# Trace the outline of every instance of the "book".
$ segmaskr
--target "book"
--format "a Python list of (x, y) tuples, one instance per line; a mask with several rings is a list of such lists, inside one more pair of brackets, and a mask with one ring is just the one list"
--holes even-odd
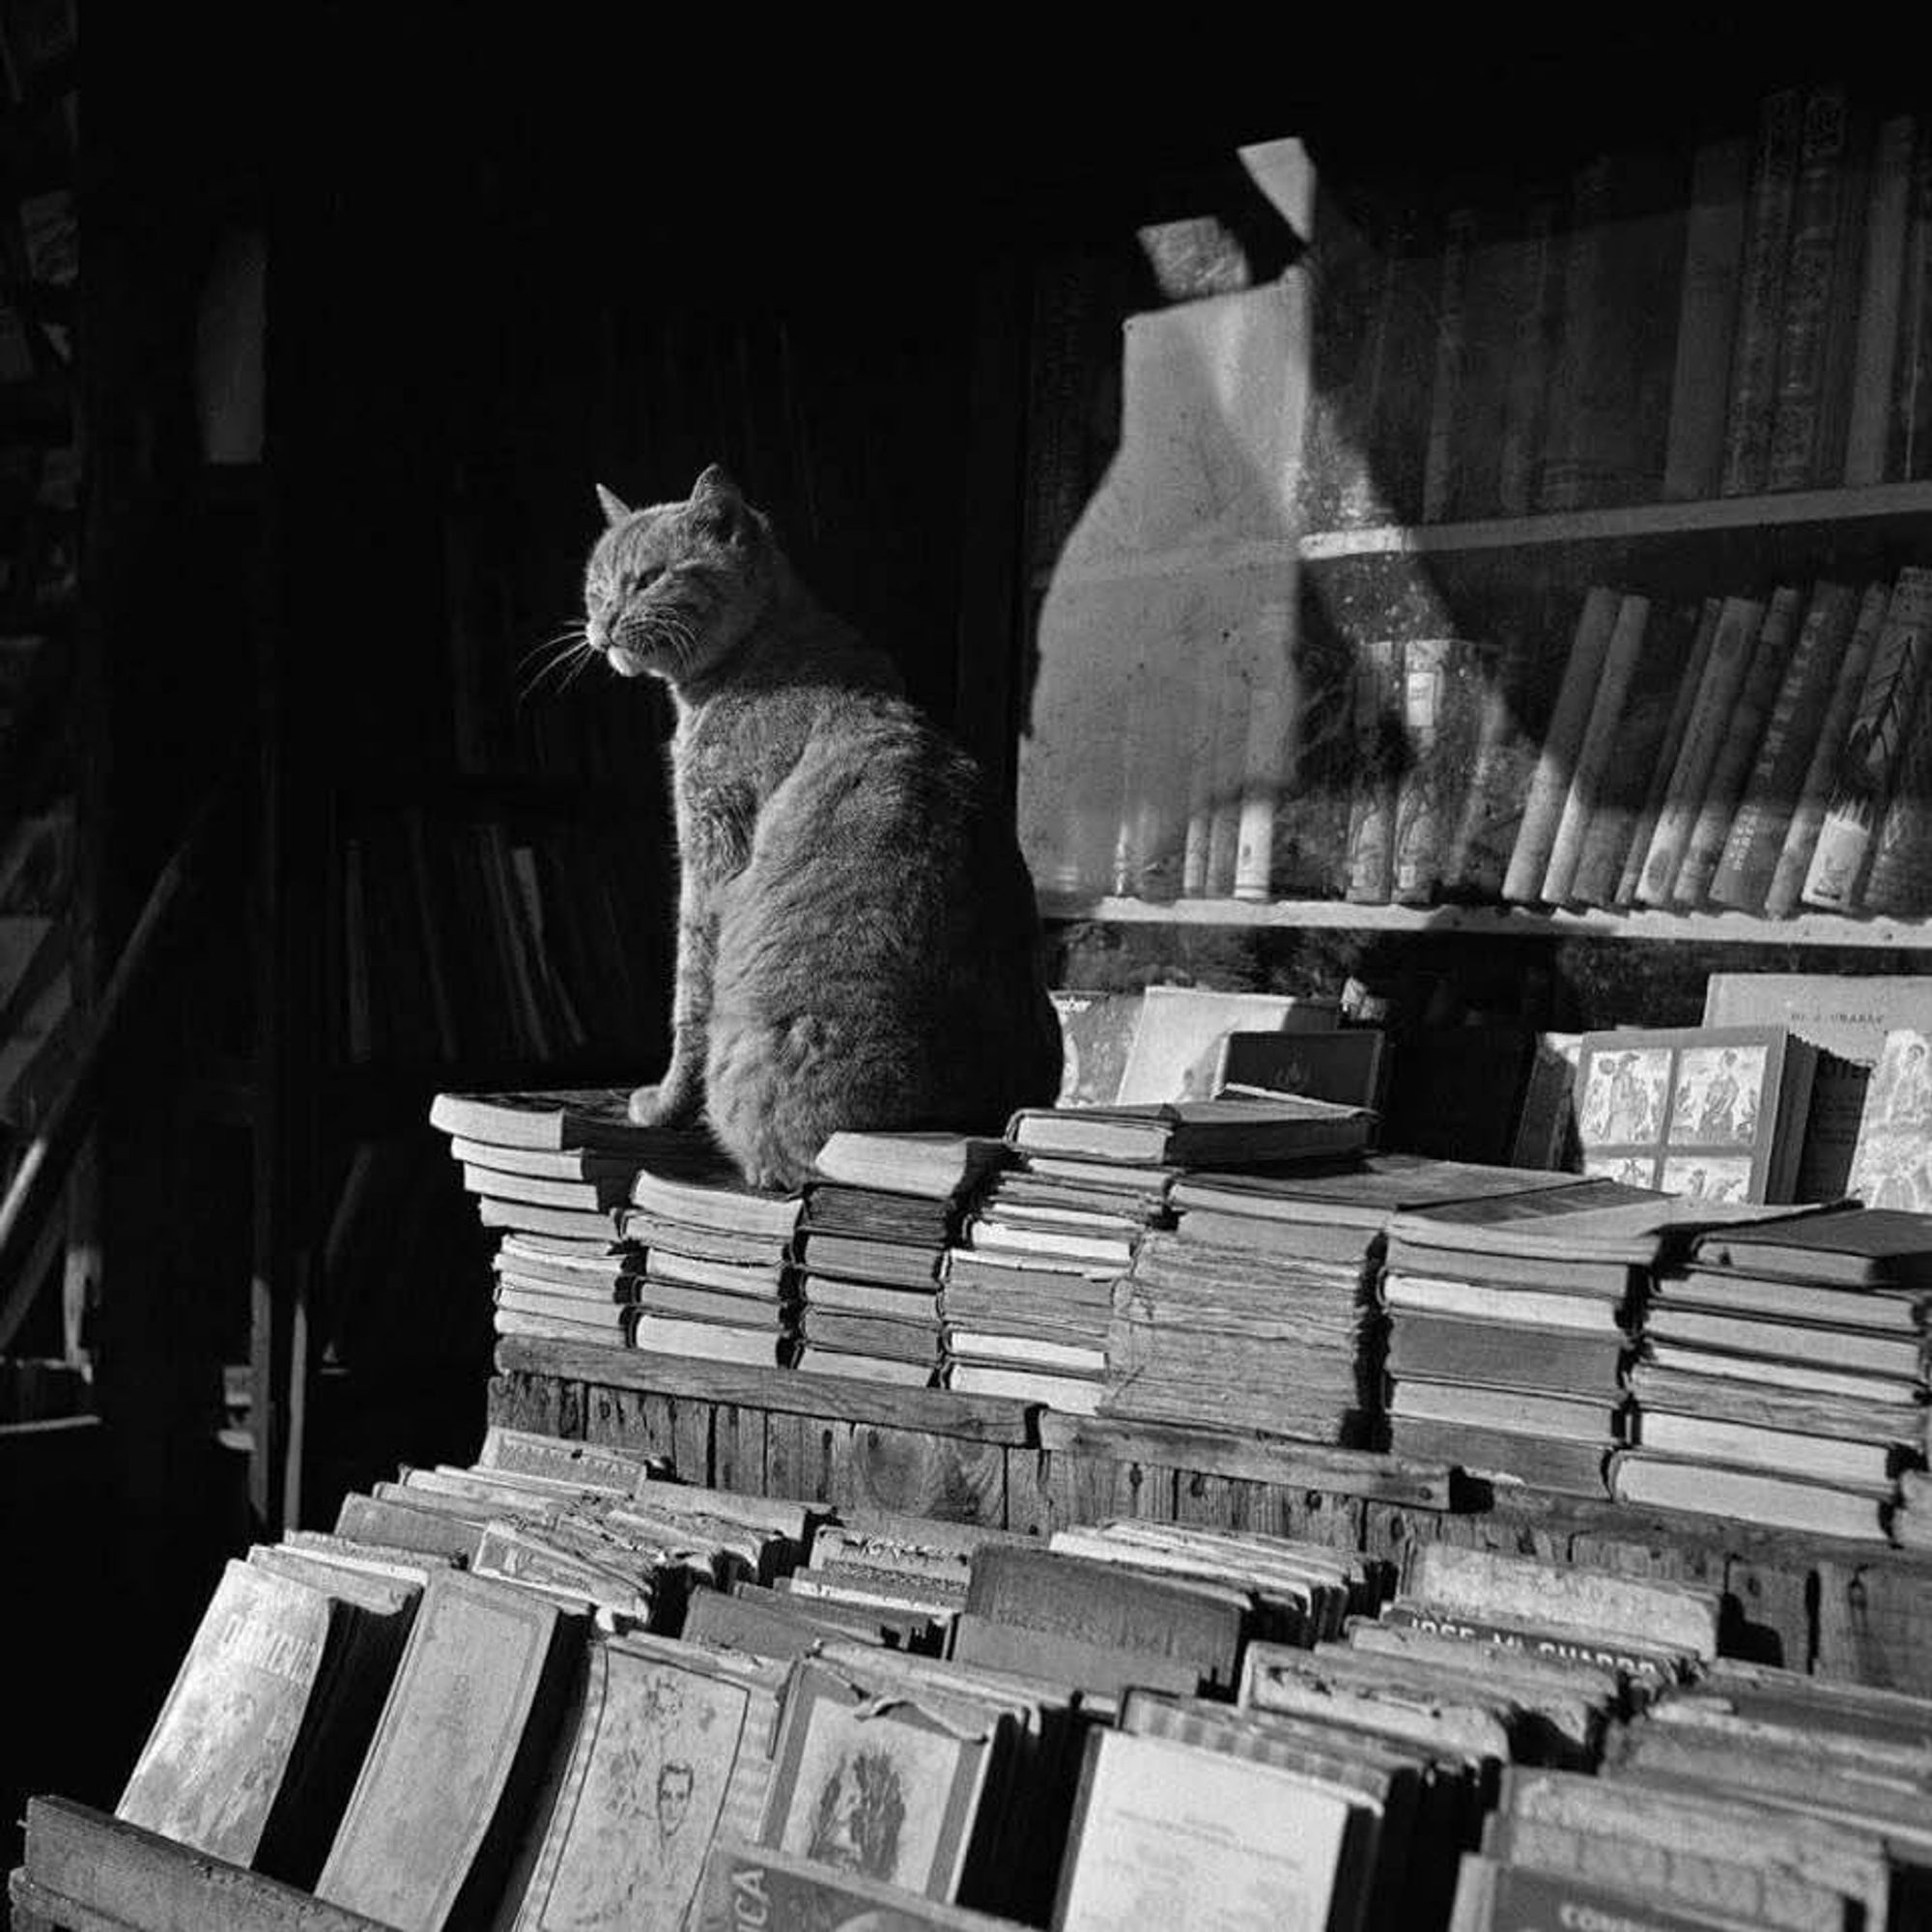
[(525, 1810), (547, 1759), (582, 1637), (583, 1620), (524, 1589), (454, 1573), (438, 1573), (429, 1580), (376, 1733), (315, 1889), (317, 1897), (391, 1924), (435, 1927), (469, 1922), (495, 1907)]
[(1558, 351), (1565, 264), (1562, 193), (1532, 188), (1524, 214), (1514, 337), (1504, 380), (1495, 493), (1497, 513), (1508, 518), (1527, 517), (1534, 509), (1546, 434), (1549, 381)]
[(996, 1761), (1009, 1748), (1008, 1719), (941, 1697), (879, 1697), (819, 1662), (800, 1662), (787, 1688), (760, 1839), (774, 1848), (943, 1900), (957, 1898)]
[(414, 1586), (368, 1588), (351, 1580), (326, 1581), (312, 1569), (306, 1578), (234, 1560), (229, 1561), (117, 1804), (116, 1816), (219, 1859), (302, 1886), (312, 1885), (347, 1801), (399, 1659), (416, 1593)]
[(490, 1168), (464, 1166), (463, 1183), (471, 1193), (488, 1196), (500, 1203), (526, 1203), (606, 1214), (628, 1200), (635, 1170), (582, 1178), (508, 1172)]
[(635, 1178), (630, 1196), (635, 1206), (664, 1219), (722, 1233), (790, 1236), (797, 1224), (803, 1204), (800, 1193), (754, 1189), (744, 1184), (731, 1170), (714, 1171), (701, 1177), (662, 1171), (647, 1165)]
[(1932, 638), (1932, 570), (1909, 565), (1900, 571), (1889, 600), (1868, 671), (1836, 765), (1830, 795), (1802, 890), (1804, 903), (1841, 911), (1855, 902), (1884, 803), (1917, 703)]
[(1654, 1296), (1646, 1316), (1645, 1332), (1654, 1354), (1662, 1344), (1679, 1343), (1702, 1350), (1907, 1380), (1920, 1376), (1925, 1349), (1920, 1335), (1888, 1334), (1839, 1325), (1812, 1325), (1762, 1319), (1753, 1313), (1734, 1314), (1680, 1306), (1662, 1292)]
[(1576, 1092), (1578, 1130), (1585, 1173), (1686, 1196), (1698, 1203), (1790, 1201), (1817, 1062), (1817, 1050), (1783, 1028), (1629, 1029), (1585, 1035), (1580, 1044)]
[(1338, 1024), (1338, 1005), (1331, 999), (1215, 991), (1203, 988), (1157, 985), (1146, 988), (1117, 1096), (1119, 1104), (1131, 1105), (1208, 1098), (1220, 1041), (1231, 1030), (1329, 1031)]
[(1899, 1453), (1890, 1443), (1858, 1438), (1836, 1438), (1808, 1431), (1801, 1433), (1719, 1417), (1690, 1414), (1648, 1404), (1641, 1406), (1632, 1429), (1632, 1445), (1662, 1457), (1780, 1473), (1796, 1479), (1861, 1489), (1887, 1490), (1894, 1473)]
[(1457, 419), (1465, 372), (1468, 281), (1477, 248), (1478, 217), (1475, 209), (1463, 206), (1448, 213), (1442, 226), (1433, 377), (1425, 434), (1421, 513), (1423, 522), (1440, 522), (1449, 514), (1457, 454)]
[(1441, 890), (1456, 896), (1492, 897), (1500, 891), (1521, 821), (1524, 800), (1538, 758), (1537, 745), (1554, 689), (1546, 689), (1554, 675), (1540, 649), (1541, 641), (1525, 626), (1508, 633), (1498, 665), (1480, 695), (1468, 776), (1461, 811), (1441, 867)]
[(1516, 902), (1531, 902), (1540, 895), (1568, 797), (1570, 778), (1588, 724), (1596, 694), (1622, 605), (1618, 592), (1598, 584), (1586, 592), (1550, 718), (1545, 731), (1502, 888), (1503, 896)]
[(1063, 1078), (1056, 1104), (1113, 1104), (1120, 1096), (1120, 1086), (1144, 999), (1139, 991), (1092, 991), (1054, 989), (1049, 995), (1060, 1022), (1063, 1043)]
[(1482, 647), (1458, 639), (1419, 639), (1403, 644), (1402, 717), (1406, 746), (1397, 785), (1391, 866), (1391, 895), (1396, 903), (1428, 904), (1435, 898), (1468, 775), (1468, 763), (1478, 726), (1481, 693), (1489, 669)]
[(1622, 724), (1633, 680), (1641, 660), (1651, 609), (1649, 598), (1629, 593), (1620, 597), (1584, 728), (1577, 744), (1569, 781), (1538, 897), (1559, 905), (1574, 896), (1574, 886), (1591, 821), (1601, 804), (1605, 774)]
[(1932, 1226), (1917, 1212), (1866, 1208), (1767, 1222), (1700, 1236), (1691, 1251), (1698, 1264), (1783, 1280), (1858, 1289), (1932, 1289)]
[(845, 1132), (833, 1133), (814, 1158), (814, 1168), (824, 1179), (858, 1188), (871, 1188), (939, 1200), (952, 1200), (974, 1187), (1003, 1163), (1007, 1151), (1000, 1138), (938, 1132)]
[(1932, 1031), (1901, 1028), (1889, 1032), (1867, 1088), (1847, 1182), (1848, 1189), (1868, 1208), (1922, 1212), (1932, 1211)]
[(1796, 586), (1782, 585), (1769, 599), (1744, 678), (1736, 693), (1730, 717), (1710, 768), (1670, 896), (1679, 904), (1695, 905), (1703, 900), (1723, 853), (1743, 787), (1769, 721), (1797, 634), (1804, 594)]
[(1668, 500), (1689, 501), (1717, 497), (1722, 469), (1726, 390), (1743, 271), (1750, 147), (1745, 139), (1717, 139), (1700, 144), (1693, 157), (1662, 495)]
[(1887, 1503), (1871, 1492), (1787, 1479), (1768, 1472), (1737, 1470), (1701, 1463), (1684, 1463), (1636, 1451), (1621, 1451), (1612, 1461), (1610, 1491), (1618, 1501), (1641, 1506), (1690, 1511), (1809, 1534), (1879, 1541), (1886, 1536)]
[(431, 1102), (430, 1124), (450, 1136), (505, 1148), (595, 1150), (659, 1159), (689, 1159), (702, 1155), (709, 1138), (693, 1129), (644, 1127), (629, 1119), (629, 1089), (599, 1089), (528, 1093), (439, 1093)]
[(1872, 842), (1860, 902), (1867, 914), (1916, 918), (1932, 909), (1932, 746), (1928, 746), (1928, 695), (1932, 681), (1922, 680)]
[(769, 1310), (748, 1302), (762, 1318), (756, 1324), (736, 1325), (708, 1321), (686, 1320), (667, 1315), (641, 1314), (634, 1320), (630, 1332), (631, 1347), (649, 1352), (766, 1367), (781, 1365), (788, 1346)]
[(1616, 1432), (1623, 1397), (1613, 1388), (1608, 1395), (1582, 1396), (1532, 1393), (1520, 1388), (1492, 1388), (1474, 1383), (1455, 1383), (1395, 1378), (1386, 1410), (1392, 1421), (1412, 1420), (1524, 1434), (1558, 1441), (1574, 1441), (1605, 1446)]
[(1368, 1810), (1347, 1791), (1269, 1765), (1149, 1736), (1096, 1730), (1089, 1738), (1054, 1917), (1057, 1932), (1111, 1932), (1111, 1928), (1168, 1920), (1183, 1908), (1187, 1917), (1323, 1928), (1351, 1924), (1360, 1915), (1366, 1884), (1361, 1852), (1351, 1853), (1350, 1837), (1369, 1830)]
[(1186, 1166), (1250, 1165), (1359, 1151), (1365, 1144), (1371, 1117), (1362, 1109), (1283, 1094), (1267, 1099), (1202, 1099), (1068, 1110), (1028, 1108), (1017, 1111), (1007, 1131), (1009, 1144), (1024, 1151), (1063, 1152), (1127, 1162), (1168, 1162)]
[(1755, 494), (1765, 489), (1776, 398), (1777, 358), (1784, 306), (1784, 283), (1798, 177), (1804, 99), (1800, 89), (1785, 88), (1770, 93), (1760, 104), (1758, 131), (1747, 204), (1745, 250), (1735, 342), (1730, 373), (1720, 490), (1725, 497)]
[(1735, 705), (1745, 683), (1762, 625), (1764, 606), (1745, 597), (1724, 598), (1699, 684), (1662, 797), (1636, 884), (1635, 897), (1648, 905), (1669, 905), (1703, 804), (1708, 785), (1732, 724)]
[(1820, 581), (1814, 586), (1748, 772), (1746, 776), (1720, 856), (1709, 882), (1709, 897), (1718, 904), (1754, 912), (1764, 905), (1851, 636), (1858, 597), (1849, 586)]
[(1862, 223), (1847, 218), (1855, 204), (1862, 217), (1865, 187), (1862, 117), (1854, 111), (1841, 83), (1808, 88), (1802, 111), (1798, 171), (1787, 249), (1773, 423), (1767, 457), (1766, 485), (1771, 490), (1801, 489), (1842, 472), (1841, 447), (1823, 463), (1826, 421), (1838, 399), (1826, 393), (1832, 378), (1841, 373), (1833, 367), (1833, 298), (1855, 287), (1861, 265), (1854, 251), (1862, 244)]
[(1373, 638), (1358, 642), (1351, 688), (1352, 742), (1352, 780), (1342, 879), (1343, 896), (1356, 903), (1386, 903), (1392, 894), (1395, 825), (1405, 744), (1402, 705), (1402, 644), (1398, 639)]
[(1912, 163), (1901, 297), (1901, 315), (1888, 427), (1886, 474), (1889, 481), (1923, 478), (1932, 465), (1932, 138), (1921, 122)]
[(762, 1932), (989, 1932), (1011, 1931), (1013, 1921), (921, 1896), (900, 1886), (869, 1879), (847, 1861), (829, 1861), (799, 1857), (740, 1839), (721, 1836), (706, 1856), (700, 1893), (690, 1921), (690, 1932), (743, 1932), (754, 1925)]
[(1406, 1310), (1390, 1326), (1385, 1362), (1386, 1372), (1398, 1380), (1414, 1378), (1556, 1393), (1613, 1394), (1628, 1346), (1625, 1336), (1611, 1328), (1598, 1331), (1545, 1329), (1526, 1321), (1482, 1321)]
[(1299, 1095), (1350, 1106), (1378, 1109), (1385, 1082), (1386, 1036), (1379, 1028), (1351, 1027), (1321, 1034), (1297, 1034), (1232, 1032), (1224, 1037), (1212, 1088), (1216, 1097), (1229, 1088)]
[(664, 1924), (682, 1924), (699, 1891), (708, 1854), (720, 1834), (742, 1840), (755, 1833), (761, 1822), (782, 1678), (778, 1669), (665, 1639), (631, 1637), (591, 1644), (577, 1724), (514, 1919), (517, 1932), (560, 1932), (560, 1927), (625, 1922), (645, 1899)]
[(1460, 1863), (1452, 1924), (1455, 1932), (1504, 1932), (1504, 1928), (1593, 1924), (1639, 1928), (1646, 1932), (1700, 1932), (1738, 1920), (1714, 1918), (1699, 1911), (1673, 1911), (1646, 1890), (1621, 1889), (1569, 1872), (1548, 1872), (1499, 1861), (1473, 1852), (1463, 1852)]
[(1863, 689), (1889, 602), (1887, 585), (1874, 582), (1861, 595), (1849, 639), (1835, 671), (1815, 742), (1799, 789), (1764, 901), (1766, 916), (1784, 919), (1797, 909), (1829, 803), (1833, 778)]
[(1917, 128), (1912, 114), (1888, 117), (1876, 135), (1865, 216), (1856, 338), (1853, 349), (1846, 447), (1841, 478), (1847, 487), (1865, 487), (1886, 480), (1889, 418), (1900, 334), (1900, 314)]

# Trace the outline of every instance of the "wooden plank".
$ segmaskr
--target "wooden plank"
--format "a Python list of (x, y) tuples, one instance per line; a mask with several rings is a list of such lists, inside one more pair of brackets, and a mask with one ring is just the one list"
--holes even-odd
[(561, 1384), (554, 1378), (525, 1375), (500, 1375), (491, 1378), (486, 1417), (491, 1424), (554, 1436), (565, 1435), (559, 1417)]
[(837, 1499), (840, 1505), (872, 1508), (999, 1527), (1006, 1526), (1006, 1456), (1000, 1446), (856, 1424), (839, 1441)]
[(110, 1918), (49, 1891), (30, 1879), (22, 1866), (10, 1873), (8, 1889), (13, 1932), (138, 1932), (138, 1928), (128, 1927), (126, 1921)]
[(856, 1422), (866, 1422), (994, 1443), (1033, 1442), (1030, 1406), (998, 1398), (874, 1385), (855, 1378), (812, 1375), (805, 1371), (756, 1368), (541, 1338), (505, 1336), (497, 1342), (496, 1360), (500, 1373), (547, 1374), (602, 1386)]
[(1175, 1520), (1218, 1529), (1231, 1528), (1234, 1506), (1232, 1479), (1192, 1469), (1179, 1469), (1176, 1471)]
[(1816, 1615), (1813, 1667), (1817, 1674), (1932, 1696), (1932, 1566), (1923, 1561), (1876, 1552), (1869, 1560), (1829, 1558), (1816, 1564)]
[(1003, 1526), (1016, 1532), (1043, 1536), (1052, 1528), (1051, 1467), (1054, 1460), (1050, 1452), (1030, 1447), (1013, 1447), (1003, 1450), (1005, 1464), (1005, 1520)]
[(1448, 1465), (1270, 1437), (1065, 1414), (1048, 1409), (1038, 1416), (1038, 1438), (1043, 1446), (1112, 1458), (1117, 1461), (1156, 1463), (1209, 1474), (1401, 1502), (1410, 1507), (1444, 1510), (1452, 1506)]
[(765, 1452), (766, 1419), (761, 1409), (722, 1404), (712, 1410), (712, 1482), (716, 1487), (743, 1494), (765, 1494)]
[(1272, 1512), (1283, 1527), (1277, 1532), (1297, 1540), (1358, 1552), (1363, 1547), (1366, 1498), (1294, 1487), (1270, 1485), (1268, 1490), (1274, 1500)]
[(1815, 1583), (1809, 1563), (1766, 1551), (1760, 1556), (1734, 1555), (1726, 1559), (1724, 1627), (1719, 1634), (1722, 1654), (1800, 1671), (1812, 1668)]
[(805, 1468), (804, 1435), (807, 1425), (805, 1419), (797, 1415), (773, 1413), (765, 1415), (765, 1477), (763, 1493), (770, 1496), (800, 1500), (810, 1499)]
[(712, 1440), (714, 1405), (706, 1399), (683, 1398), (673, 1402), (671, 1417), (672, 1466), (679, 1479), (696, 1485), (709, 1485), (712, 1480)]
[(194, 1927), (194, 1932), (384, 1932), (378, 1922), (318, 1899), (311, 1894), (203, 1854), (63, 1798), (40, 1797), (27, 1803), (25, 1873), (34, 1885), (105, 1919), (162, 1932)]

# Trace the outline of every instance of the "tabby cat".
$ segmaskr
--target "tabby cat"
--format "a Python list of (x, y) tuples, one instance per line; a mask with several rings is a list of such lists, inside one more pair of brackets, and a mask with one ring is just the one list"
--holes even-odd
[(795, 1187), (833, 1130), (912, 1128), (999, 1131), (1013, 1107), (1053, 1101), (1063, 1063), (1058, 1022), (1043, 984), (1034, 891), (1010, 827), (976, 763), (908, 701), (889, 660), (813, 600), (787, 563), (766, 519), (715, 465), (698, 478), (688, 499), (633, 510), (600, 487), (607, 523), (585, 571), (586, 639), (621, 675), (656, 674), (671, 687), (678, 717), (670, 753), (681, 873), (672, 1054), (661, 1082), (633, 1094), (633, 1118), (657, 1125), (704, 1120), (754, 1186)]

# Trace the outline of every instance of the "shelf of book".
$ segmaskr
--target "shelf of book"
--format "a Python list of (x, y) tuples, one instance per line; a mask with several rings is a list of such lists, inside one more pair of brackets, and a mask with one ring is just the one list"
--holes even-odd
[(934, 1516), (1041, 1535), (1067, 1523), (1127, 1517), (1243, 1528), (1314, 1540), (1405, 1563), (1418, 1547), (1437, 1541), (1721, 1587), (1724, 1653), (1841, 1679), (1932, 1693), (1932, 1557), (1751, 1527), (1729, 1520), (1517, 1490), (1453, 1497), (1459, 1508), (1419, 1497), (1412, 1485), (1424, 1464), (1266, 1438), (1128, 1425), (1026, 1408), (1021, 1439), (986, 1439), (980, 1416), (961, 1434), (962, 1399), (950, 1393), (840, 1385), (835, 1402), (814, 1409), (808, 1402), (830, 1378), (668, 1359), (632, 1350), (506, 1336), (498, 1341), (489, 1405), (491, 1423), (670, 1459), (679, 1478), (750, 1493)]
[(1630, 912), (1449, 905), (1420, 906), (1317, 899), (1252, 901), (1229, 898), (1193, 898), (1158, 901), (1121, 896), (1086, 897), (1041, 895), (1041, 911), (1050, 921), (1230, 926), (1281, 929), (1437, 932), (1518, 939), (1577, 938), (1686, 943), (1861, 949), (1881, 952), (1932, 951), (1932, 922), (1813, 913), (1777, 921), (1737, 912), (1634, 910)]
[(1240, 573), (1375, 557), (1531, 550), (1544, 546), (1638, 542), (1729, 531), (1752, 532), (1932, 517), (1932, 482), (1914, 480), (1847, 488), (1782, 492), (1685, 501), (1660, 501), (1522, 517), (1423, 524), (1404, 523), (1308, 531), (1297, 536), (1111, 554), (1080, 555), (1076, 546), (1062, 562), (1034, 574), (1034, 588)]

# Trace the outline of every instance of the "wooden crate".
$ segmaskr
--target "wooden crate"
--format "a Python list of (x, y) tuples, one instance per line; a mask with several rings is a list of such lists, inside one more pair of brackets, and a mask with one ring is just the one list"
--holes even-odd
[(751, 1493), (918, 1513), (1042, 1534), (1068, 1523), (1123, 1516), (1252, 1529), (1321, 1542), (1404, 1564), (1412, 1548), (1435, 1540), (1697, 1583), (1722, 1591), (1725, 1653), (1829, 1676), (1932, 1695), (1932, 1558), (1861, 1544), (1795, 1537), (1715, 1519), (1527, 1492), (1484, 1508), (1470, 1508), (1444, 1466), (1260, 1437), (1078, 1418), (993, 1398), (875, 1386), (854, 1379), (709, 1363), (539, 1339), (502, 1338), (489, 1402), (492, 1422), (668, 1457), (681, 1477)]

